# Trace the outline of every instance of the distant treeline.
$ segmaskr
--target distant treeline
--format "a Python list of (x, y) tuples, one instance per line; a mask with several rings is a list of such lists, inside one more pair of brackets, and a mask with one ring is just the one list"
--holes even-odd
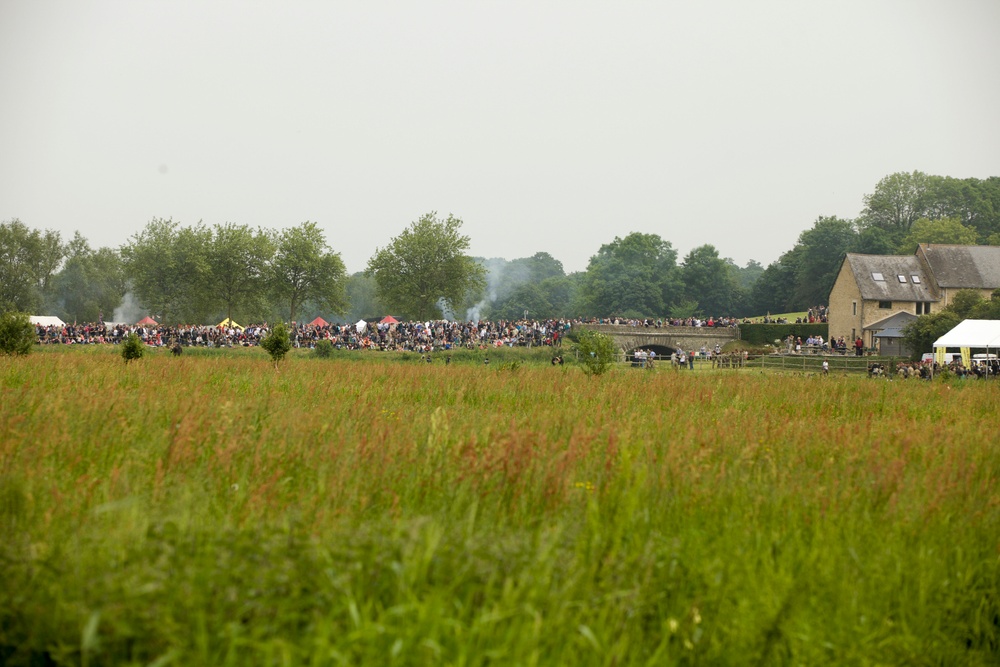
[[(913, 172), (892, 174), (879, 181), (871, 194), (863, 195), (863, 208), (856, 219), (821, 216), (800, 235), (792, 247), (766, 268), (753, 259), (740, 268), (711, 244), (699, 246), (680, 258), (670, 242), (656, 234), (632, 233), (600, 246), (584, 271), (566, 274), (560, 261), (544, 251), (520, 259), (474, 258), (486, 271), (485, 284), (460, 299), (441, 300), (441, 315), (457, 319), (500, 319), (599, 316), (643, 317), (746, 316), (799, 311), (826, 302), (845, 253), (911, 254), (919, 242), (1000, 245), (1000, 177), (959, 179)], [(16, 219), (0, 224), (0, 309), (58, 316), (67, 321), (135, 321), (148, 314), (164, 322), (210, 323), (231, 316), (235, 321), (309, 320), (319, 315), (333, 322), (414, 314), (387, 308), (372, 270), (346, 275), (343, 262), (318, 225), (309, 221), (286, 229), (256, 229), (237, 224), (184, 226), (172, 220), (155, 219), (119, 247), (93, 248), (78, 231), (69, 241), (53, 230), (36, 230)], [(431, 284), (418, 292), (425, 297), (444, 287)]]

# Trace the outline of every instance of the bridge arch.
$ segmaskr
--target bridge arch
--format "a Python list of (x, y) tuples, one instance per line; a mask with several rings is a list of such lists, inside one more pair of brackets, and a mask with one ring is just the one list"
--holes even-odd
[(709, 350), (714, 349), (716, 345), (721, 347), (733, 340), (739, 339), (739, 329), (735, 327), (676, 327), (672, 326), (652, 327), (635, 327), (627, 325), (606, 325), (581, 324), (574, 325), (574, 329), (594, 330), (612, 336), (616, 349), (624, 353), (626, 359), (631, 359), (632, 353), (638, 349), (655, 349), (658, 356), (668, 356), (679, 348), (687, 351), (699, 350), (703, 347)]

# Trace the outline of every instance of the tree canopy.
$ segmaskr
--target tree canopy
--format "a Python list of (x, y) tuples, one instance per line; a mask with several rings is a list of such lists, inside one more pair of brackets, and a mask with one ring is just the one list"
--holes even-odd
[(634, 232), (623, 238), (616, 237), (612, 242), (601, 246), (597, 254), (591, 258), (581, 284), (582, 300), (589, 312), (607, 315), (619, 315), (632, 317), (661, 316), (674, 304), (680, 300), (682, 286), (676, 261), (677, 253), (669, 242), (657, 235)]
[(777, 260), (766, 267), (751, 259), (742, 269), (709, 243), (693, 248), (678, 265), (678, 252), (658, 234), (634, 232), (602, 245), (583, 271), (567, 275), (561, 262), (545, 251), (516, 259), (468, 257), (469, 238), (459, 232), (463, 222), (451, 215), (441, 220), (432, 212), (420, 218), (369, 259), (365, 273), (348, 278), (341, 257), (328, 246), (321, 227), (311, 221), (287, 230), (255, 229), (236, 223), (184, 226), (170, 219), (155, 218), (118, 248), (92, 248), (79, 232), (67, 243), (55, 231), (33, 229), (16, 219), (0, 223), (0, 309), (55, 314), (66, 320), (92, 321), (112, 315), (117, 307), (138, 302), (144, 312), (166, 323), (217, 321), (224, 318), (250, 322), (285, 317), (307, 320), (317, 315), (368, 319), (390, 313), (404, 318), (477, 317), (509, 319), (525, 314), (539, 318), (585, 315), (647, 317), (702, 315), (751, 315), (801, 310), (826, 302), (846, 251), (868, 254), (911, 254), (919, 243), (1000, 244), (1000, 178), (956, 178), (913, 171), (886, 175), (863, 198), (864, 207), (856, 219), (820, 215)]
[(470, 295), (480, 292), (485, 286), (486, 269), (466, 254), (469, 247), (469, 237), (461, 234), (462, 221), (450, 214), (441, 221), (435, 212), (430, 212), (414, 222), (384, 248), (379, 248), (368, 262), (367, 273), (375, 279), (378, 299), (395, 313), (415, 319), (434, 319), (442, 317), (444, 309), (452, 311)]
[(152, 219), (141, 232), (133, 235), (121, 250), (131, 288), (151, 315), (157, 319), (167, 322), (204, 321), (208, 313), (209, 298), (204, 289), (209, 269), (205, 250), (210, 243), (211, 232), (200, 223), (193, 227), (184, 227), (171, 219)]
[(278, 237), (270, 274), (272, 289), (275, 295), (289, 304), (289, 321), (295, 321), (299, 306), (308, 299), (334, 312), (343, 313), (347, 306), (345, 286), (346, 280), (346, 269), (338, 253), (331, 251), (327, 245), (325, 236), (316, 223), (307, 221), (298, 226), (283, 230)]
[(242, 310), (239, 314), (263, 312), (267, 285), (269, 264), (275, 252), (275, 243), (272, 234), (260, 229), (254, 230), (248, 226), (227, 223), (213, 227), (210, 243), (206, 246), (207, 260), (207, 286), (216, 305), (225, 309), (226, 318), (232, 321), (235, 312)]
[(912, 254), (920, 243), (972, 245), (977, 244), (977, 231), (972, 227), (963, 225), (957, 217), (934, 219), (922, 218), (915, 221), (897, 249), (898, 254)]
[(0, 224), (0, 312), (10, 310), (33, 312), (42, 304), (53, 276), (65, 256), (65, 247), (58, 232), (47, 230), (42, 231), (30, 228), (17, 218)]
[(705, 316), (729, 316), (737, 314), (743, 291), (739, 284), (738, 269), (731, 263), (720, 257), (717, 249), (712, 245), (706, 244), (693, 249), (684, 259), (681, 268), (681, 277), (686, 298), (690, 301), (697, 303), (697, 312)]

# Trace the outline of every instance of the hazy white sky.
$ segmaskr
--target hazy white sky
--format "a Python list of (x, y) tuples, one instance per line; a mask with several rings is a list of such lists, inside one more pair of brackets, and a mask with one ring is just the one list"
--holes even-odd
[(726, 0), (714, 2), (335, 2), (0, 0), (0, 221), (16, 217), (33, 227), (82, 232), (95, 245), (119, 245), (154, 217), (170, 217), (185, 224), (234, 222), (276, 228), (316, 220), (353, 273), (413, 220), (432, 210), (462, 218), (475, 255), (512, 259), (547, 250), (570, 271), (582, 269), (602, 244), (634, 231), (660, 234), (681, 253), (708, 242), (742, 265), (751, 258), (768, 264), (821, 215), (855, 217), (880, 177), (902, 170), (980, 179), (1000, 173), (1000, 4), (997, 0), (785, 2)]

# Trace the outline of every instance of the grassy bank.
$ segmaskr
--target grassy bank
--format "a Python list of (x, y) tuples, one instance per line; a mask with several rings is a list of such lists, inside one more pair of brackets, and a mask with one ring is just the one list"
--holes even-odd
[(127, 367), (111, 354), (53, 353), (0, 361), (0, 658), (8, 663), (234, 665), (263, 664), (993, 664), (1000, 654), (1000, 450), (995, 443), (1000, 396), (992, 383), (873, 382), (853, 377), (787, 377), (742, 373), (617, 372), (592, 380), (574, 368), (527, 365), (515, 370), (472, 363), (362, 363), (295, 356), (277, 372), (259, 355), (155, 355)]

